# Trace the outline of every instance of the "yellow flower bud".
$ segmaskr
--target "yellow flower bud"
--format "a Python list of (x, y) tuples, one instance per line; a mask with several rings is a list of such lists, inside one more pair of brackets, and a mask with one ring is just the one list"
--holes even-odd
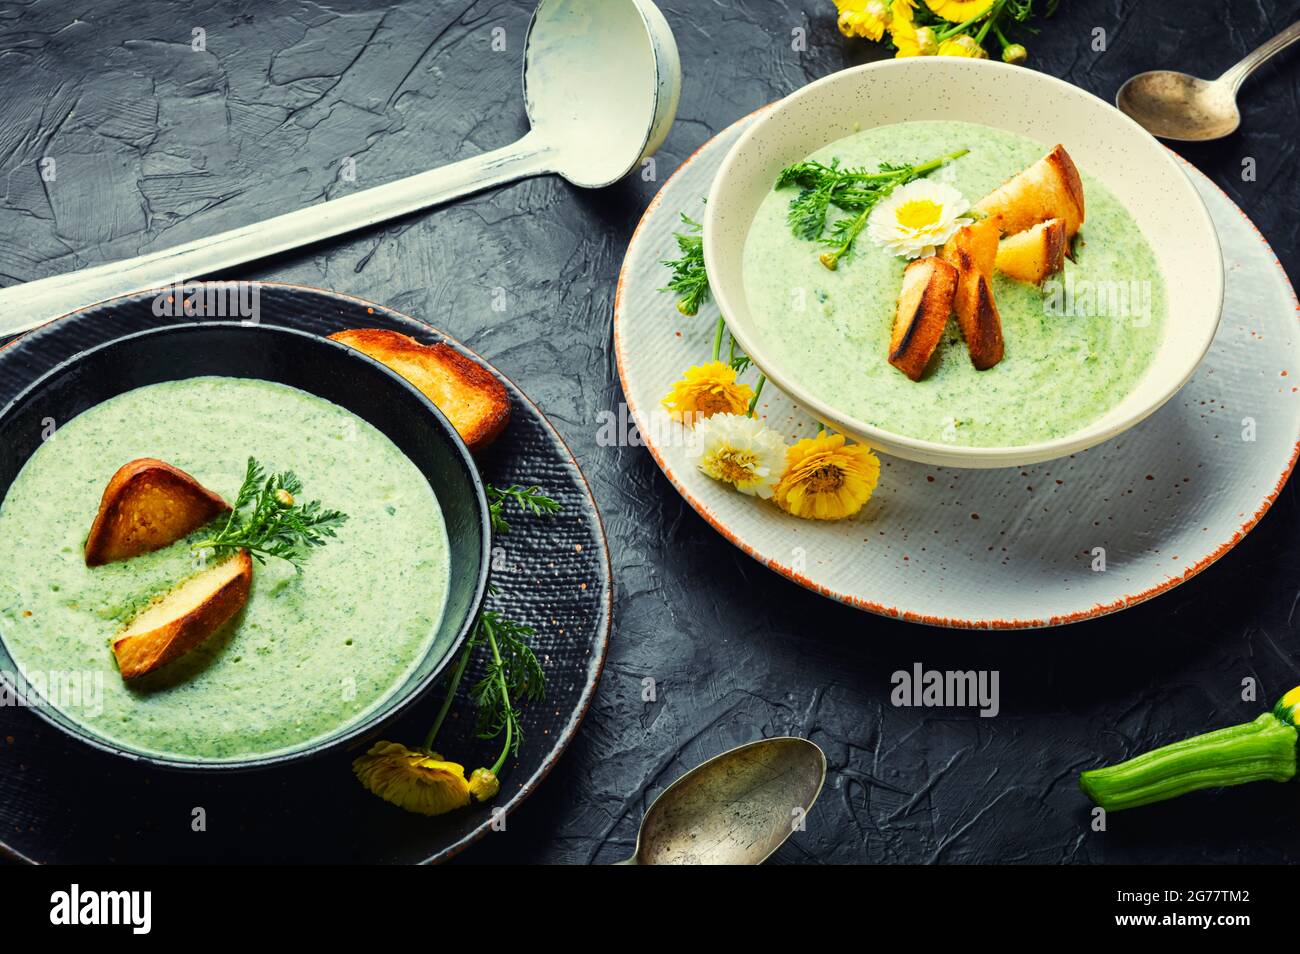
[(275, 491), (275, 498), (278, 504), (283, 508), (287, 509), (294, 506), (295, 500), (292, 494), (283, 487)]
[(1009, 44), (1002, 52), (1002, 60), (1007, 63), (1012, 64), (1019, 64), (1024, 63), (1027, 59), (1027, 50), (1022, 44)]
[(933, 29), (929, 27), (921, 27), (916, 30), (915, 39), (919, 54), (924, 56), (935, 55), (938, 51), (938, 44), (936, 35)]
[(988, 55), (981, 45), (970, 35), (960, 34), (944, 41), (938, 49), (938, 54), (944, 56), (954, 56), (981, 59), (987, 59)]
[(483, 802), (496, 796), (500, 788), (500, 784), (496, 775), (490, 770), (486, 768), (478, 768), (472, 772), (469, 781), (469, 792), (473, 799), (479, 802)]

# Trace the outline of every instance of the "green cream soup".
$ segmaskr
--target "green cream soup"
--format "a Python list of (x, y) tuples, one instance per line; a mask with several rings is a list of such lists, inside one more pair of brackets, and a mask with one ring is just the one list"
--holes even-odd
[[(359, 720), (385, 700), (413, 669), (435, 637), (447, 596), (449, 549), (442, 513), (429, 484), (411, 461), (373, 426), (331, 403), (290, 387), (256, 380), (204, 377), (143, 387), (107, 401), (59, 427), (23, 467), (0, 509), (0, 635), (19, 669), (36, 687), (52, 673), (103, 674), (100, 705), (85, 692), (79, 704), (50, 700), (92, 733), (132, 749), (193, 759), (217, 760), (264, 755), (302, 746)], [(174, 663), (126, 685), (116, 670), (109, 639), (144, 605), (195, 571), (188, 541), (126, 561), (86, 568), (83, 543), (109, 477), (124, 463), (140, 457), (158, 457), (192, 474), (203, 484), (233, 502), (251, 455), (272, 471), (294, 470), (304, 483), (303, 497), (349, 514), (336, 539), (311, 553), (300, 575), (284, 560), (256, 566), (249, 604), (226, 628)]]
[[(993, 289), (1006, 343), (1004, 360), (989, 370), (976, 372), (953, 319), (924, 379), (914, 383), (887, 362), (888, 346), (905, 260), (875, 245), (865, 230), (834, 272), (817, 260), (826, 247), (793, 236), (786, 219), (795, 188), (775, 190), (761, 203), (744, 248), (744, 282), (749, 306), (765, 349), (778, 356), (783, 370), (814, 396), (843, 413), (889, 431), (920, 439), (974, 446), (1016, 446), (1069, 434), (1099, 418), (1133, 388), (1152, 360), (1162, 337), (1166, 308), (1164, 286), (1153, 251), (1130, 214), (1112, 194), (1082, 171), (1087, 210), (1076, 259), (1038, 289), (996, 274)], [(970, 152), (932, 175), (958, 189), (971, 204), (1045, 154), (1049, 145), (977, 124), (926, 121), (875, 128), (837, 141), (809, 158), (875, 169), (880, 162), (917, 164), (965, 148)]]

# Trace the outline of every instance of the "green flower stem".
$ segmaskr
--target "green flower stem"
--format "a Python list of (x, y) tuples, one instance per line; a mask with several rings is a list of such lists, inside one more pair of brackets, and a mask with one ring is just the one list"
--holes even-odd
[[(497, 678), (505, 708), (509, 710), (512, 704), (509, 698), (509, 693), (505, 678), (503, 665), (495, 635), (494, 627), (489, 620), (484, 619), (482, 623), (496, 666)], [(504, 745), (498, 758), (490, 771), (495, 775), (499, 776), (511, 747), (512, 737), (512, 719), (505, 719), (505, 738)]]
[(987, 35), (990, 29), (995, 26), (1007, 1), (1008, 0), (999, 0), (991, 9), (985, 22), (975, 37), (976, 42), (982, 46)]
[(753, 417), (760, 397), (767, 379), (765, 374), (760, 374), (756, 384), (755, 392), (750, 404), (747, 412), (748, 416)]
[(1195, 790), (1228, 786), (1263, 780), (1287, 781), (1295, 777), (1297, 765), (1297, 729), (1267, 712), (1252, 722), (1211, 732), (1152, 751), (1120, 764), (1081, 773), (1080, 787), (1098, 805), (1108, 811), (1132, 808), (1176, 797)]
[(936, 33), (936, 42), (941, 42), (963, 32), (975, 24), (990, 16), (992, 12), (992, 8), (964, 22), (954, 25), (943, 31)]
[(432, 750), (434, 742), (448, 714), (472, 653), (473, 643), (472, 639), (467, 641), (454, 670), (443, 702), (431, 727), (424, 740), (423, 749)]
[(715, 331), (712, 354), (715, 362), (720, 360), (722, 336), (725, 329), (725, 321), (724, 317), (720, 315), (718, 319)]

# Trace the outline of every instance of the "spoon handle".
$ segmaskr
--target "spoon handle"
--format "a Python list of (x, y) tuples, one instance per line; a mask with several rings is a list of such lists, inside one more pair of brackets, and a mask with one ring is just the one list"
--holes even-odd
[(1235, 94), (1247, 77), (1266, 61), (1300, 38), (1300, 22), (1299, 20), (1253, 51), (1219, 77), (1217, 81), (1230, 86)]
[(173, 285), (399, 217), (496, 185), (552, 170), (552, 150), (532, 132), (512, 145), (379, 186), (366, 189), (282, 215), (138, 257), (19, 284), (0, 290), (0, 338), (32, 328), (53, 318), (107, 299)]

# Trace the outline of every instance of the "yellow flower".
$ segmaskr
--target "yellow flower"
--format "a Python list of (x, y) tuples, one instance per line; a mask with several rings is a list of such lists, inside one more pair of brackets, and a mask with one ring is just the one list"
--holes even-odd
[(984, 59), (988, 59), (988, 54), (983, 48), (973, 37), (964, 34), (960, 34), (942, 42), (938, 49), (938, 56), (953, 56)]
[(722, 361), (715, 361), (688, 369), (681, 380), (675, 383), (662, 403), (674, 420), (690, 424), (718, 413), (746, 414), (754, 393), (748, 385), (736, 383), (736, 370)]
[(1275, 716), (1291, 725), (1296, 725), (1300, 717), (1300, 685), (1285, 694), (1279, 701), (1274, 710)]
[(1300, 685), (1285, 693), (1281, 700), (1281, 705), (1285, 707), (1300, 705)]
[(931, 11), (942, 18), (954, 23), (963, 23), (987, 13), (989, 9), (993, 6), (994, 0), (927, 0), (927, 5)]
[(911, 0), (893, 0), (891, 7), (890, 35), (897, 49), (896, 58), (924, 55), (933, 55), (937, 50), (938, 45), (934, 31), (929, 27), (916, 27), (912, 19), (912, 11), (915, 5)]
[(782, 508), (793, 515), (806, 519), (837, 520), (857, 514), (870, 498), (878, 482), (880, 467), (878, 460), (868, 447), (858, 444), (847, 444), (844, 436), (823, 431), (815, 438), (803, 439), (787, 450), (786, 469), (775, 489), (773, 500)]
[(878, 42), (882, 37), (890, 18), (889, 9), (883, 0), (834, 0), (839, 13), (837, 25), (843, 35), (850, 37), (856, 36)]
[(471, 781), (466, 781), (463, 766), (443, 760), (440, 755), (421, 749), (409, 749), (401, 744), (381, 741), (374, 744), (368, 752), (354, 761), (353, 769), (360, 782), (374, 794), (405, 810), (430, 816), (440, 815), (467, 806), (472, 799), (483, 801), (495, 795), (499, 786), (494, 775), (484, 768), (474, 771)]

